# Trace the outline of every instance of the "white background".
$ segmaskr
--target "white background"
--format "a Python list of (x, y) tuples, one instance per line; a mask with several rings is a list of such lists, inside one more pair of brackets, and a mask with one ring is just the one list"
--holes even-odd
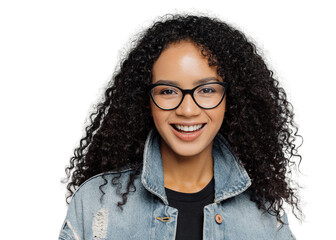
[(1, 199), (2, 239), (56, 239), (66, 214), (65, 187), (59, 181), (65, 176), (64, 169), (84, 132), (85, 123), (93, 106), (101, 97), (104, 85), (109, 81), (121, 55), (132, 37), (142, 29), (148, 27), (156, 17), (164, 14), (184, 11), (208, 13), (221, 18), (241, 30), (255, 43), (288, 94), (288, 98), (294, 106), (295, 120), (299, 127), (299, 132), (304, 138), (304, 143), (298, 152), (304, 157), (300, 168), (304, 174), (297, 177), (299, 183), (305, 187), (300, 193), (304, 202), (303, 209), (307, 219), (301, 224), (288, 212), (291, 228), (298, 239), (335, 239), (335, 186), (334, 182), (335, 164), (335, 74), (335, 8), (330, 1), (195, 1), (113, 1), (12, 1), (0, 2), (0, 77), (1, 135), (0, 139), (1, 181)]

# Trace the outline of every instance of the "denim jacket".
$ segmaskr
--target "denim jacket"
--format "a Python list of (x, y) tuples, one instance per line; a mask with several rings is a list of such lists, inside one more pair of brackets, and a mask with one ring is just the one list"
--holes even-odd
[[(59, 240), (98, 240), (102, 239), (117, 240), (135, 239), (158, 240), (173, 240), (176, 236), (178, 209), (169, 206), (164, 186), (163, 168), (159, 144), (159, 134), (155, 129), (150, 131), (145, 143), (141, 176), (137, 176), (134, 181), (136, 191), (131, 188), (122, 212), (117, 206), (117, 202), (122, 200), (115, 187), (111, 185), (111, 178), (120, 174), (115, 171), (110, 172), (105, 176), (109, 183), (102, 188), (105, 194), (100, 203), (101, 192), (98, 187), (105, 181), (98, 174), (85, 181), (74, 193), (69, 204), (67, 214), (62, 226), (59, 236)], [(226, 139), (219, 132), (214, 139), (212, 154), (214, 161), (215, 198), (213, 203), (204, 206), (203, 235), (203, 240), (217, 240), (221, 239), (232, 240), (268, 240), (272, 239), (283, 240), (296, 239), (287, 224), (281, 226), (274, 216), (259, 210), (254, 202), (250, 200), (248, 191), (251, 181), (246, 171), (233, 154)], [(129, 175), (134, 169), (128, 168), (121, 172), (120, 181), (125, 192)], [(282, 221), (288, 223), (287, 215), (283, 214)]]

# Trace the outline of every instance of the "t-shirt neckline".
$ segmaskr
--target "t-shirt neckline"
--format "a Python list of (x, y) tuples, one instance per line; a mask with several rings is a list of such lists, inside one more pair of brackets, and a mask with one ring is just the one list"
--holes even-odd
[(214, 176), (210, 181), (203, 189), (198, 192), (192, 193), (187, 193), (175, 191), (165, 187), (166, 194), (169, 199), (181, 201), (194, 202), (202, 200), (209, 196), (209, 195), (213, 193), (214, 183)]

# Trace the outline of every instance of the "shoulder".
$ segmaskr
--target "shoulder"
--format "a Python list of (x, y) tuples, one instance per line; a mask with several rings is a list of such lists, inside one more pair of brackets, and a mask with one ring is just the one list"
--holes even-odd
[[(119, 182), (124, 183), (128, 178), (129, 174), (136, 170), (130, 168), (118, 171), (112, 171), (98, 174), (89, 178), (78, 187), (73, 194), (67, 210), (67, 214), (60, 232), (59, 239), (83, 239), (84, 235), (83, 228), (88, 224), (93, 224), (93, 216), (94, 216), (106, 213), (107, 209), (112, 208), (118, 199), (117, 199), (111, 186), (111, 180), (115, 177), (119, 177)], [(105, 194), (106, 198), (101, 202), (102, 190)]]
[(118, 171), (109, 171), (105, 173), (100, 173), (93, 176), (84, 181), (75, 191), (72, 196), (72, 197), (71, 201), (78, 198), (82, 198), (86, 196), (92, 198), (92, 196), (97, 196), (97, 193), (101, 193), (100, 189), (104, 191), (105, 193), (111, 189), (106, 187), (111, 185), (112, 187), (111, 182), (114, 177), (116, 177), (120, 180), (116, 181), (119, 182), (123, 185), (128, 179), (130, 174), (135, 171), (133, 168), (128, 168)]

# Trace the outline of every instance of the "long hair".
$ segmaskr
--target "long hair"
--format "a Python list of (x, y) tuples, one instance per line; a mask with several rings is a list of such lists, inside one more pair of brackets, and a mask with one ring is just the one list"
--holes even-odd
[[(236, 157), (242, 162), (252, 181), (251, 189), (251, 200), (255, 202), (258, 207), (276, 216), (280, 223), (284, 201), (290, 205), (295, 216), (299, 219), (294, 210), (298, 210), (301, 215), (297, 190), (291, 184), (291, 172), (290, 167), (297, 164), (292, 158), (297, 157), (301, 158), (294, 143), (296, 138), (298, 129), (294, 122), (293, 106), (287, 101), (285, 92), (266, 65), (261, 56), (257, 53), (255, 45), (239, 30), (218, 19), (205, 16), (174, 14), (164, 15), (147, 29), (143, 31), (127, 55), (120, 63), (120, 68), (114, 74), (105, 91), (104, 98), (96, 107), (95, 111), (90, 116), (91, 122), (86, 128), (86, 134), (80, 141), (79, 147), (74, 150), (74, 154), (65, 170), (67, 177), (62, 182), (67, 184), (68, 195), (66, 201), (83, 182), (93, 176), (100, 173), (105, 181), (100, 187), (103, 197), (104, 193), (102, 187), (108, 183), (105, 177), (107, 172), (112, 170), (118, 172), (127, 167), (135, 170), (129, 175), (126, 193), (121, 194), (123, 202), (118, 202), (118, 208), (127, 203), (127, 196), (132, 186), (135, 190), (134, 179), (140, 174), (143, 161), (144, 144), (148, 133), (155, 125), (150, 115), (149, 98), (147, 87), (151, 82), (153, 65), (163, 51), (172, 43), (177, 43), (183, 40), (190, 40), (200, 48), (202, 54), (208, 58), (209, 66), (217, 66), (217, 73), (231, 85), (227, 93), (226, 115), (219, 131), (228, 141)], [(121, 187), (121, 183), (115, 182), (121, 175), (112, 178), (112, 184)]]

